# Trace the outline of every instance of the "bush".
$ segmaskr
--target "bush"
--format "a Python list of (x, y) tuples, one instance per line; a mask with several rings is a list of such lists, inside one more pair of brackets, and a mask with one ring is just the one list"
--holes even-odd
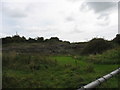
[(111, 48), (112, 48), (112, 44), (109, 42), (101, 38), (96, 38), (92, 39), (84, 49), (83, 48), (82, 54), (94, 54), (101, 53)]
[(120, 48), (115, 48), (117, 49), (112, 49), (105, 52), (101, 54), (94, 55), (90, 55), (87, 59), (88, 61), (96, 64), (119, 64), (120, 52)]
[(113, 43), (114, 42), (120, 45), (120, 34), (117, 34), (115, 38), (113, 39)]

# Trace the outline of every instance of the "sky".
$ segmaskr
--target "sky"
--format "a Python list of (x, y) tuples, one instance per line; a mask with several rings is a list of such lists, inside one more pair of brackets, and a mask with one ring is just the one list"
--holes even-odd
[(57, 37), (61, 40), (63, 40), (73, 42), (81, 42), (90, 40), (95, 37), (102, 38), (106, 38), (104, 39), (110, 40), (114, 38), (118, 32), (118, 1), (116, 0), (117, 1), (114, 0), (114, 2), (109, 0), (109, 3), (107, 0), (103, 2), (98, 0), (97, 3), (95, 0), (89, 1), (91, 0), (3, 0), (1, 1), (0, 2), (0, 29), (1, 27), (0, 37), (11, 36), (16, 34), (16, 32), (21, 36), (25, 36), (26, 38), (31, 37), (33, 38), (40, 37), (48, 38), (53, 37)]

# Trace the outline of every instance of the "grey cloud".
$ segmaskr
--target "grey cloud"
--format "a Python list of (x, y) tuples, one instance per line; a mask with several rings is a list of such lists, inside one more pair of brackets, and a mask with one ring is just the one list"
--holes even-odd
[(27, 14), (23, 12), (19, 11), (14, 11), (13, 13), (9, 13), (10, 16), (13, 17), (18, 18), (27, 17)]
[(109, 15), (105, 15), (107, 14), (103, 15), (99, 15), (101, 16), (97, 17), (98, 21), (101, 20), (103, 21), (101, 22), (96, 23), (101, 26), (106, 26), (110, 24), (110, 20)]
[(109, 25), (109, 23), (111, 22), (107, 21), (103, 23), (97, 23), (97, 25), (101, 26), (105, 26)]
[(73, 34), (78, 33), (83, 33), (84, 31), (79, 29), (78, 26), (79, 25), (75, 25), (73, 29), (73, 30), (69, 33), (72, 34), (75, 33)]
[(97, 15), (98, 13), (98, 15), (97, 19), (100, 20), (104, 20), (102, 21), (106, 23), (104, 24), (100, 23), (99, 25), (101, 25), (105, 26), (110, 24), (108, 22), (110, 18), (109, 17), (109, 16), (112, 12), (111, 11), (116, 9), (117, 5), (117, 3), (115, 2), (85, 2), (81, 5), (80, 10), (83, 11), (87, 12), (89, 10), (93, 10)]
[(67, 17), (66, 20), (69, 21), (74, 21), (74, 18), (72, 17)]
[(117, 3), (113, 2), (87, 2), (87, 4), (89, 8), (90, 9), (94, 10), (95, 13), (105, 12), (114, 8), (115, 6), (116, 8)]
[(20, 18), (27, 17), (27, 13), (26, 10), (22, 10), (17, 8), (12, 8), (4, 6), (3, 7), (2, 11), (4, 16), (5, 15), (6, 15), (10, 17), (16, 18)]
[(83, 11), (92, 10), (96, 13), (103, 13), (103, 12), (107, 13), (113, 9), (115, 9), (116, 6), (117, 8), (117, 3), (115, 2), (85, 2), (81, 5), (80, 10)]
[(101, 21), (102, 19), (102, 22), (100, 22), (96, 23), (101, 26), (106, 26), (110, 24), (110, 19), (109, 14), (105, 13), (102, 13), (97, 17), (98, 21), (100, 20)]
[(81, 12), (85, 11), (85, 12), (89, 10), (88, 7), (87, 3), (83, 2), (85, 3), (82, 3), (80, 7), (80, 11), (83, 11)]
[(83, 31), (78, 30), (80, 29), (75, 28), (72, 33), (83, 33)]
[(109, 14), (105, 13), (101, 13), (103, 14), (100, 14), (100, 16), (96, 18), (99, 19), (103, 19), (104, 17), (104, 20), (108, 20), (109, 18)]

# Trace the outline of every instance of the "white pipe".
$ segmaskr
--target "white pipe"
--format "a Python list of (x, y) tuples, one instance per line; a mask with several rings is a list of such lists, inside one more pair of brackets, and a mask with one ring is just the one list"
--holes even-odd
[(88, 90), (89, 88), (89, 90), (96, 87), (97, 86), (109, 79), (115, 75), (119, 73), (120, 73), (120, 68), (117, 69), (110, 73), (92, 82), (84, 86), (77, 90)]

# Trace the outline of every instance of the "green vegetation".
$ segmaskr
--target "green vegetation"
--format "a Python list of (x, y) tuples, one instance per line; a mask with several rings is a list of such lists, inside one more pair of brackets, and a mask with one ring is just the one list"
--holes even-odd
[(112, 48), (113, 46), (111, 45), (113, 44), (101, 38), (95, 38), (90, 41), (89, 42), (87, 46), (85, 47), (81, 53), (86, 55), (87, 54), (94, 54), (101, 53), (107, 50)]
[(87, 60), (91, 62), (92, 60), (93, 63), (100, 64), (118, 64), (119, 63), (120, 55), (120, 48), (114, 48), (116, 49), (112, 49), (105, 52), (101, 54), (94, 55), (90, 55)]
[(113, 39), (113, 43), (114, 42), (120, 45), (120, 34), (117, 34), (115, 38)]
[[(96, 63), (96, 61), (94, 62), (93, 56), (82, 56), (75, 57), (71, 56), (47, 56), (47, 57), (34, 54), (19, 54), (15, 52), (10, 52), (12, 53), (4, 53), (3, 56), (3, 87), (6, 88), (11, 87), (38, 88), (78, 88), (84, 85), (89, 83), (97, 78), (98, 78), (118, 68), (118, 65), (111, 62), (110, 60), (111, 64), (110, 65), (105, 63), (104, 65), (102, 61), (101, 60), (101, 64)], [(116, 80), (119, 78), (115, 77), (114, 78), (110, 80), (104, 84), (99, 87), (105, 88), (106, 87), (115, 88), (119, 87), (117, 85), (118, 81)], [(101, 53), (101, 58), (105, 57), (103, 53), (103, 57)], [(95, 60), (97, 59), (98, 55), (93, 55), (97, 58)], [(91, 58), (91, 60), (89, 63), (89, 59)], [(112, 51), (114, 50), (110, 50), (109, 53)], [(106, 60), (107, 63), (107, 59), (103, 59)], [(106, 52), (107, 53), (109, 52), (108, 51)], [(88, 59), (88, 63), (87, 61)]]
[[(116, 69), (120, 66), (119, 62), (120, 54), (120, 48), (119, 44), (114, 43), (114, 39), (113, 41), (107, 41), (103, 39), (94, 39), (88, 42), (80, 43), (72, 43), (60, 41), (57, 37), (51, 38), (49, 40), (45, 40), (42, 37), (37, 39), (37, 40), (29, 38), (27, 42), (23, 36), (23, 42), (17, 42), (15, 41), (11, 43), (6, 43), (6, 41), (4, 41), (3, 48), (2, 59), (3, 71), (2, 78), (3, 88), (79, 88), (93, 81), (102, 76), (107, 74)], [(118, 88), (118, 80), (120, 75), (118, 75), (97, 87), (98, 89), (101, 88)], [(14, 39), (7, 38), (8, 41)], [(92, 52), (88, 51), (92, 49)], [(99, 46), (96, 45), (99, 43)], [(104, 50), (102, 49), (104, 46)]]

